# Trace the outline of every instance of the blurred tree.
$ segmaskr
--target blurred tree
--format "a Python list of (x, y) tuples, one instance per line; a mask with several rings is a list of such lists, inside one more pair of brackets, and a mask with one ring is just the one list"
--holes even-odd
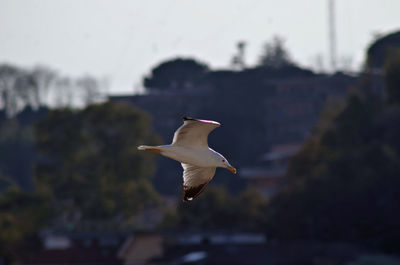
[(13, 89), (15, 97), (17, 109), (15, 110), (15, 114), (26, 107), (26, 106), (30, 106), (36, 108), (41, 104), (38, 100), (37, 93), (38, 88), (32, 75), (28, 72), (21, 70), (20, 74), (16, 80)]
[(180, 219), (179, 224), (184, 227), (208, 229), (223, 228), (231, 228), (235, 224), (232, 218), (234, 211), (233, 199), (224, 188), (216, 186), (209, 186), (204, 193), (191, 203), (180, 203), (178, 208), (179, 218)]
[(288, 52), (284, 45), (284, 41), (281, 37), (275, 36), (271, 42), (265, 43), (262, 53), (259, 60), (259, 65), (263, 67), (274, 68), (282, 68), (288, 66), (294, 66), (294, 64), (290, 57)]
[(16, 81), (21, 74), (20, 69), (10, 65), (4, 64), (0, 66), (0, 83), (1, 105), (6, 111), (7, 116), (13, 116), (17, 111), (18, 106), (17, 105), (16, 95), (14, 89)]
[(52, 94), (53, 94), (54, 103), (56, 107), (61, 108), (69, 108), (73, 107), (74, 103), (74, 95), (77, 90), (75, 85), (74, 87), (75, 82), (73, 82), (73, 80), (68, 77), (60, 77), (55, 80), (55, 81)]
[(383, 69), (386, 62), (391, 57), (391, 53), (390, 49), (395, 48), (400, 48), (400, 31), (396, 31), (398, 32), (393, 32), (384, 36), (376, 36), (378, 37), (369, 47), (367, 51), (367, 67), (371, 69)]
[(78, 88), (80, 88), (84, 105), (89, 105), (95, 103), (97, 103), (103, 99), (102, 90), (101, 92), (102, 86), (101, 82), (97, 79), (91, 76), (87, 75), (77, 79), (77, 84)]
[(180, 203), (178, 207), (177, 218), (173, 218), (171, 212), (167, 215), (168, 221), (175, 220), (180, 226), (201, 229), (228, 229), (235, 228), (245, 230), (261, 229), (265, 222), (265, 217), (266, 199), (256, 190), (252, 188), (246, 189), (236, 198), (229, 194), (225, 188), (213, 185), (208, 187), (204, 193), (191, 203)]
[[(391, 104), (387, 105), (359, 94), (350, 96), (345, 106), (334, 114), (326, 115), (311, 137), (305, 144), (302, 151), (291, 161), (288, 172), (290, 183), (288, 187), (271, 201), (268, 212), (268, 229), (271, 235), (282, 238), (301, 238), (327, 240), (354, 241), (365, 244), (371, 243), (384, 249), (400, 253), (397, 242), (400, 238), (399, 224), (400, 220), (400, 196), (396, 189), (400, 183), (400, 137), (400, 106)], [(391, 74), (387, 75), (393, 88), (400, 87), (400, 83), (397, 78), (392, 78), (394, 72), (398, 71), (396, 64), (389, 64), (387, 72)]]
[(9, 187), (15, 185), (15, 183), (12, 178), (6, 175), (0, 170), (0, 193), (4, 190), (5, 190)]
[(163, 63), (152, 69), (151, 76), (145, 77), (144, 82), (145, 88), (150, 91), (155, 90), (161, 91), (165, 89), (176, 89), (181, 90), (193, 88), (195, 86), (199, 85), (208, 69), (208, 66), (193, 59), (186, 59), (178, 58)]
[[(302, 150), (290, 163), (288, 172), (291, 182), (288, 188), (271, 201), (269, 222), (275, 222), (271, 229), (275, 229), (273, 233), (282, 237), (302, 237), (324, 239), (324, 237), (348, 237), (353, 236), (351, 220), (346, 211), (351, 208), (344, 207), (347, 201), (348, 205), (356, 199), (355, 193), (349, 191), (359, 184), (362, 190), (363, 183), (356, 183), (359, 179), (359, 170), (363, 170), (363, 155), (367, 150), (367, 143), (370, 139), (371, 113), (365, 103), (356, 97), (352, 97), (345, 108), (330, 121), (325, 121), (323, 126), (307, 141)], [(356, 209), (352, 208), (355, 214)]]
[(0, 82), (1, 104), (6, 111), (8, 117), (14, 116), (23, 109), (28, 106), (36, 109), (42, 106), (46, 103), (46, 94), (51, 83), (55, 76), (54, 72), (42, 67), (36, 68), (32, 71), (23, 69), (10, 65), (0, 65)]
[(68, 77), (59, 76), (55, 71), (46, 67), (40, 66), (30, 69), (26, 69), (3, 63), (0, 67), (0, 109), (4, 109), (9, 118), (14, 116), (27, 107), (30, 107), (35, 110), (43, 106), (66, 107), (81, 107), (93, 103), (102, 101), (105, 85), (106, 84), (98, 79), (91, 76), (84, 76), (76, 79), (72, 79)]
[(32, 171), (34, 159), (34, 151), (32, 129), (30, 125), (24, 125), (16, 118), (12, 118), (0, 123), (0, 169), (7, 177), (11, 179), (20, 187), (26, 190), (30, 190), (33, 188), (32, 177)]
[(267, 205), (267, 200), (263, 194), (262, 194), (254, 187), (249, 186), (245, 190), (241, 192), (239, 196), (236, 200), (235, 214), (238, 220), (238, 227), (248, 229), (262, 230), (266, 221), (265, 218), (265, 213)]
[(35, 85), (34, 88), (34, 92), (33, 90), (35, 100), (37, 103), (39, 107), (47, 105), (48, 95), (50, 91), (53, 86), (55, 81), (58, 77), (56, 72), (44, 66), (36, 66), (30, 73), (31, 77), (33, 80)]
[(237, 54), (234, 55), (231, 60), (231, 64), (234, 70), (242, 70), (246, 67), (245, 58), (245, 54), (246, 42), (244, 41), (239, 41), (236, 46), (237, 46)]
[(36, 182), (40, 190), (45, 190), (52, 194), (53, 201), (65, 220), (75, 222), (84, 219), (108, 218), (122, 216), (128, 218), (144, 208), (157, 202), (157, 195), (148, 182), (154, 171), (153, 157), (146, 153), (138, 152), (136, 146), (143, 143), (158, 144), (158, 138), (152, 130), (149, 117), (145, 114), (132, 106), (123, 104), (107, 103), (98, 105), (92, 105), (81, 111), (74, 111), (66, 109), (52, 111), (47, 118), (37, 123), (35, 129), (37, 147), (42, 157), (36, 168)]
[(46, 196), (35, 193), (24, 192), (15, 186), (11, 186), (0, 194), (0, 256), (4, 257), (6, 263), (20, 259), (24, 256), (33, 251), (39, 247), (38, 240), (34, 240), (37, 236), (37, 231), (44, 226), (51, 215), (49, 204)]
[(387, 51), (391, 54), (386, 61), (385, 66), (385, 81), (387, 97), (388, 103), (393, 104), (400, 105), (400, 48), (392, 48)]

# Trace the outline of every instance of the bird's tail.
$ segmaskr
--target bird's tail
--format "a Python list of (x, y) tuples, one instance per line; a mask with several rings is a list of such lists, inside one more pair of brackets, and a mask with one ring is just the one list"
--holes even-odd
[(152, 152), (157, 154), (161, 154), (162, 152), (161, 148), (160, 148), (156, 146), (152, 146), (140, 145), (142, 146), (138, 146), (138, 150), (143, 150)]

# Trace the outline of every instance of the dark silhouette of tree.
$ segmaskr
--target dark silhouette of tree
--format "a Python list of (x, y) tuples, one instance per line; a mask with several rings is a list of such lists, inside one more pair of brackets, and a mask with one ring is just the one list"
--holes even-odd
[(400, 31), (394, 32), (378, 39), (372, 44), (370, 46), (367, 51), (367, 66), (371, 69), (383, 69), (386, 60), (390, 58), (391, 51), (387, 50), (393, 48), (400, 48)]
[(213, 186), (209, 186), (204, 192), (204, 193), (191, 203), (180, 203), (178, 208), (179, 220), (179, 224), (184, 227), (191, 228), (213, 229), (225, 227), (226, 228), (231, 227), (235, 224), (232, 218), (234, 213), (233, 204), (234, 203), (232, 198), (224, 188)]
[(0, 65), (0, 82), (1, 104), (6, 111), (8, 117), (15, 116), (20, 111), (29, 106), (35, 109), (46, 104), (46, 97), (51, 83), (56, 77), (55, 73), (45, 68), (41, 67), (36, 68), (32, 71), (23, 69), (9, 65)]
[(385, 82), (387, 95), (387, 99), (390, 104), (400, 105), (400, 85), (399, 87), (400, 81), (400, 45), (399, 48), (393, 48), (389, 51), (391, 56), (387, 60), (385, 64), (385, 78), (384, 76)]
[(43, 106), (47, 105), (47, 98), (50, 91), (54, 84), (54, 83), (58, 76), (57, 73), (53, 70), (44, 66), (37, 66), (29, 73), (34, 83), (34, 87), (33, 96), (37, 105), (39, 106)]
[(69, 223), (77, 223), (81, 220), (112, 218), (122, 217), (126, 220), (141, 210), (157, 202), (158, 198), (149, 181), (154, 171), (153, 156), (137, 150), (138, 145), (144, 143), (157, 144), (158, 140), (150, 125), (150, 119), (147, 115), (130, 105), (110, 103), (88, 106), (83, 111), (75, 111), (66, 109), (51, 111), (48, 117), (37, 123), (35, 127), (36, 144), (41, 156), (41, 161), (37, 164), (35, 175), (38, 188), (49, 192), (60, 217), (59, 222), (64, 224)]
[(21, 70), (16, 67), (9, 65), (4, 64), (0, 66), (0, 83), (1, 103), (2, 107), (6, 110), (7, 115), (10, 116), (15, 115), (18, 109), (16, 92), (14, 89), (18, 78), (21, 74)]
[(333, 113), (323, 116), (312, 136), (305, 144), (302, 151), (294, 157), (289, 166), (288, 174), (290, 181), (288, 187), (271, 201), (268, 211), (268, 230), (272, 236), (291, 239), (295, 238), (340, 241), (351, 241), (378, 247), (384, 250), (400, 253), (400, 249), (397, 242), (400, 238), (399, 226), (400, 220), (400, 196), (396, 189), (400, 184), (400, 108), (397, 103), (400, 69), (396, 60), (387, 64), (386, 70), (388, 101), (373, 100), (360, 89), (357, 94), (351, 95), (344, 106)]
[(42, 228), (43, 228), (52, 214), (49, 203), (45, 195), (23, 191), (15, 186), (11, 186), (0, 194), (0, 255), (3, 259), (2, 261), (6, 264), (13, 264), (39, 248), (40, 244), (37, 235), (37, 231)]
[(46, 67), (40, 66), (30, 69), (21, 68), (13, 65), (4, 64), (0, 66), (0, 109), (5, 109), (8, 118), (16, 115), (26, 107), (30, 107), (36, 110), (42, 106), (63, 107), (81, 107), (104, 100), (105, 83), (94, 77), (88, 75), (74, 79), (67, 77), (61, 76), (53, 70)]
[[(179, 226), (194, 229), (230, 229), (235, 228), (245, 230), (261, 229), (265, 222), (265, 210), (267, 203), (266, 199), (256, 190), (252, 188), (248, 188), (237, 196), (231, 196), (224, 187), (210, 185), (203, 194), (194, 201), (189, 204), (185, 203), (180, 203), (177, 211), (175, 220)], [(171, 216), (166, 216), (171, 219)]]
[(275, 36), (271, 42), (265, 43), (262, 53), (259, 60), (259, 66), (271, 68), (283, 68), (288, 66), (292, 66), (295, 64), (291, 59), (287, 50), (284, 45), (284, 41), (280, 36)]
[(87, 75), (77, 79), (77, 85), (79, 89), (80, 89), (82, 94), (82, 98), (84, 105), (89, 105), (94, 103), (98, 103), (99, 101), (103, 100), (103, 94), (101, 90), (102, 88), (102, 83), (97, 79), (91, 76)]
[(3, 170), (1, 170), (0, 173), (0, 192), (1, 192), (11, 186), (15, 185), (15, 183), (12, 178), (3, 173)]
[(0, 123), (0, 171), (8, 177), (13, 180), (14, 183), (24, 190), (33, 190), (32, 173), (34, 158), (34, 142), (31, 124), (23, 124), (17, 117), (12, 118)]
[(154, 68), (149, 76), (145, 77), (144, 81), (144, 85), (147, 90), (151, 91), (176, 90), (180, 90), (191, 89), (198, 86), (201, 82), (208, 70), (208, 66), (193, 59), (186, 59), (178, 58), (162, 63)]
[(246, 67), (245, 58), (245, 54), (246, 42), (242, 41), (239, 41), (236, 46), (237, 46), (237, 54), (234, 55), (231, 60), (231, 64), (234, 70), (242, 70)]
[(74, 82), (71, 78), (67, 77), (61, 77), (57, 78), (54, 84), (53, 91), (54, 102), (57, 108), (70, 108), (73, 106), (74, 100), (74, 95), (75, 89)]

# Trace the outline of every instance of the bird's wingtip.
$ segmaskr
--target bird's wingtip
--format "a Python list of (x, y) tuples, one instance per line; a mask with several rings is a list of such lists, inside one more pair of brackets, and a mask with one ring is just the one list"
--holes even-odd
[(196, 121), (204, 123), (213, 124), (218, 126), (222, 125), (220, 123), (216, 121), (208, 120), (198, 119), (186, 116), (184, 116), (183, 119), (185, 121)]
[(183, 199), (184, 202), (193, 201), (196, 197), (200, 195), (206, 186), (207, 186), (208, 182), (206, 182), (197, 186), (189, 186), (185, 185), (183, 186), (184, 190)]
[(184, 116), (183, 119), (184, 121), (191, 120), (197, 120), (193, 118), (192, 117)]

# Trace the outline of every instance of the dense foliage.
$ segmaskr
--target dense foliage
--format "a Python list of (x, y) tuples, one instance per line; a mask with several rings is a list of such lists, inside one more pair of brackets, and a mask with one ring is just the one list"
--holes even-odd
[(0, 255), (8, 259), (14, 259), (19, 258), (38, 248), (38, 228), (43, 227), (52, 215), (49, 203), (45, 195), (41, 194), (23, 191), (13, 185), (3, 192), (0, 197)]
[(381, 101), (365, 93), (361, 86), (360, 93), (350, 96), (345, 106), (323, 119), (312, 136), (305, 144), (302, 151), (292, 160), (288, 174), (291, 179), (289, 187), (271, 201), (268, 213), (269, 234), (281, 238), (299, 238), (326, 240), (353, 241), (378, 246), (384, 249), (399, 252), (398, 243), (400, 236), (400, 194), (398, 190), (400, 183), (400, 109), (397, 98), (400, 88), (399, 56), (394, 56), (386, 67), (387, 100)]
[[(33, 249), (40, 229), (47, 227), (63, 229), (77, 229), (80, 224), (107, 220), (110, 224), (115, 219), (117, 224), (135, 225), (135, 216), (141, 211), (158, 203), (159, 198), (149, 181), (154, 172), (153, 156), (137, 150), (137, 146), (142, 143), (157, 144), (159, 139), (152, 129), (149, 116), (130, 105), (106, 103), (104, 104), (92, 105), (82, 110), (61, 109), (50, 111), (44, 110), (34, 111), (27, 109), (11, 119), (3, 119), (0, 123), (0, 154), (3, 158), (0, 164), (0, 254), (7, 258), (19, 258)], [(36, 119), (40, 120), (32, 129), (32, 124)], [(35, 183), (30, 179), (33, 172)], [(18, 187), (22, 187), (30, 191), (23, 191)]]
[[(155, 155), (136, 151), (139, 144), (158, 144), (159, 140), (152, 128), (150, 116), (130, 105), (108, 103), (92, 105), (80, 110), (66, 108), (49, 111), (41, 107), (50, 87), (56, 88), (55, 96), (60, 100), (58, 106), (72, 106), (69, 101), (72, 88), (83, 87), (85, 103), (94, 103), (99, 95), (99, 84), (92, 78), (88, 77), (73, 81), (62, 77), (47, 69), (25, 70), (8, 65), (0, 65), (0, 106), (4, 109), (0, 116), (0, 255), (6, 258), (19, 257), (38, 246), (37, 241), (38, 231), (46, 227), (76, 230), (80, 224), (101, 221), (110, 224), (135, 224), (138, 214), (159, 205), (159, 196), (150, 183), (154, 170)], [(356, 242), (399, 253), (400, 227), (400, 194), (397, 190), (400, 184), (400, 53), (392, 47), (385, 56), (384, 85), (380, 76), (366, 76), (359, 88), (342, 104), (326, 110), (311, 136), (305, 143), (301, 152), (293, 158), (288, 169), (289, 185), (277, 196), (269, 202), (252, 187), (232, 195), (227, 189), (237, 191), (244, 187), (244, 181), (221, 169), (213, 183), (224, 184), (220, 186), (209, 186), (199, 198), (190, 203), (180, 203), (159, 209), (165, 210), (163, 228), (265, 230), (270, 237), (285, 239), (305, 239)], [(204, 83), (211, 87), (207, 100), (201, 101), (201, 106), (194, 106), (188, 102), (177, 102), (183, 106), (182, 111), (195, 109), (206, 117), (225, 121), (218, 134), (211, 134), (209, 139), (217, 150), (229, 150), (229, 159), (234, 166), (256, 165), (258, 159), (272, 143), (265, 137), (268, 129), (259, 114), (264, 113), (265, 99), (271, 97), (268, 82), (262, 82), (265, 78), (312, 77), (314, 73), (296, 66), (285, 51), (280, 40), (267, 46), (259, 66), (239, 71), (209, 71), (207, 66), (190, 59), (178, 59), (158, 65), (144, 81), (147, 90), (159, 94), (161, 88), (173, 91), (201, 89)], [(178, 191), (182, 181), (174, 168), (172, 181), (160, 173), (158, 183)], [(370, 87), (376, 81), (385, 87), (385, 98), (380, 99)], [(301, 137), (287, 136), (284, 131), (274, 142), (302, 141)], [(382, 260), (386, 257), (366, 257), (366, 259)], [(385, 50), (378, 44), (381, 56)], [(363, 264), (365, 259), (361, 258), (355, 262)], [(171, 160), (179, 171), (179, 164)], [(371, 63), (370, 68), (381, 66)], [(30, 181), (33, 173), (35, 182)]]
[(177, 209), (169, 209), (166, 213), (166, 217), (162, 226), (169, 228), (182, 228), (190, 230), (236, 229), (248, 231), (253, 230), (258, 231), (262, 230), (265, 223), (265, 210), (267, 206), (267, 200), (262, 194), (253, 187), (249, 187), (235, 197), (224, 188), (219, 186), (209, 186), (197, 199), (189, 203), (179, 203)]
[(259, 65), (263, 67), (268, 67), (277, 69), (289, 66), (293, 66), (295, 64), (291, 59), (287, 50), (284, 45), (284, 41), (280, 36), (275, 36), (271, 42), (264, 43), (263, 52), (259, 59)]
[(99, 105), (92, 105), (81, 111), (74, 111), (69, 109), (52, 111), (47, 118), (37, 123), (35, 130), (37, 146), (41, 156), (41, 162), (37, 165), (35, 174), (37, 187), (51, 194), (53, 201), (70, 222), (74, 219), (107, 218), (120, 216), (129, 217), (150, 204), (156, 202), (157, 197), (149, 182), (154, 170), (151, 156), (137, 150), (137, 146), (142, 143), (157, 143), (157, 138), (151, 128), (149, 117), (132, 106), (121, 104), (106, 103)]
[(204, 77), (205, 73), (208, 71), (208, 67), (204, 64), (200, 63), (193, 59), (184, 59), (178, 58), (162, 63), (153, 69), (152, 68), (151, 75), (144, 78), (144, 86), (149, 90), (174, 89), (181, 90), (193, 88), (194, 84), (201, 82)]

